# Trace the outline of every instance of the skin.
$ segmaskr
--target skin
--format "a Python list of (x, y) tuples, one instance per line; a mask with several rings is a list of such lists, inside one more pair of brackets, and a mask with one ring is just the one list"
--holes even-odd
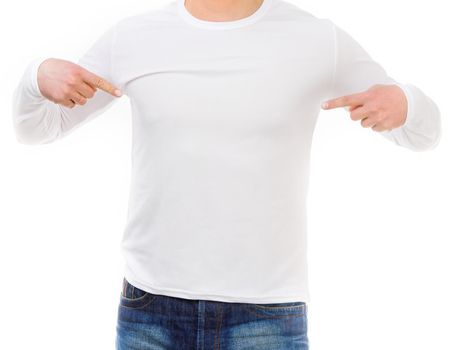
[(63, 105), (72, 109), (76, 105), (84, 105), (88, 99), (92, 98), (98, 89), (100, 89), (116, 97), (120, 97), (121, 93), (119, 89), (105, 79), (91, 72), (76, 64), (66, 60), (53, 58), (48, 58), (41, 63), (38, 69), (37, 78), (39, 88), (43, 96), (55, 103)]
[(228, 21), (237, 20), (248, 16), (255, 12), (260, 7), (264, 0), (189, 0), (185, 0), (185, 8), (195, 17), (202, 20), (213, 21)]
[(379, 132), (393, 129), (401, 126), (405, 123), (407, 116), (407, 99), (402, 89), (396, 85), (391, 85), (377, 84), (372, 86), (367, 90), (359, 93), (338, 97), (327, 101), (321, 107), (326, 110), (341, 107), (349, 107), (350, 118), (355, 121), (360, 120), (361, 126), (365, 128), (371, 127), (373, 131)]

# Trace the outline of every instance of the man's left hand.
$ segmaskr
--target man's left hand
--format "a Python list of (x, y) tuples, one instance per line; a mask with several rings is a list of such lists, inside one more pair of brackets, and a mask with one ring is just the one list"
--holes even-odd
[(328, 105), (321, 107), (326, 110), (339, 107), (344, 107), (349, 106), (348, 110), (350, 114), (351, 119), (356, 121), (361, 120), (362, 127), (366, 128), (371, 127), (373, 131), (379, 132), (396, 128), (401, 126), (405, 123), (407, 115), (407, 99), (403, 91), (399, 86), (392, 84), (393, 85), (376, 84), (367, 90), (360, 93), (342, 96), (325, 102)]

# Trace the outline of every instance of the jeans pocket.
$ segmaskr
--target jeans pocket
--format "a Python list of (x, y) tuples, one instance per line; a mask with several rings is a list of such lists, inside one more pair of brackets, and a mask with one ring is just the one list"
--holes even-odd
[(156, 297), (156, 295), (143, 290), (133, 285), (124, 277), (123, 279), (122, 288), (120, 296), (120, 307), (131, 308), (135, 309), (138, 308), (142, 308), (146, 306), (152, 302)]
[(245, 307), (255, 315), (262, 317), (283, 317), (302, 316), (306, 315), (307, 309), (307, 303), (300, 301), (295, 302), (277, 303), (266, 304), (246, 303)]

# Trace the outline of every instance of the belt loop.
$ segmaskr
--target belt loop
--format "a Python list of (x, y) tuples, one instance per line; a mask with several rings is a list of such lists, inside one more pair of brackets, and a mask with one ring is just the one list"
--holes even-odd
[(122, 291), (123, 296), (126, 297), (126, 290), (127, 282), (124, 276), (123, 280)]

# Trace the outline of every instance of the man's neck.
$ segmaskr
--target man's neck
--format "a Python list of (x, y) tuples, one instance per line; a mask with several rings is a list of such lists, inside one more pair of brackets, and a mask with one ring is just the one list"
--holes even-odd
[(262, 4), (264, 0), (184, 0), (186, 9), (196, 18), (207, 21), (232, 21), (247, 17), (253, 14)]

